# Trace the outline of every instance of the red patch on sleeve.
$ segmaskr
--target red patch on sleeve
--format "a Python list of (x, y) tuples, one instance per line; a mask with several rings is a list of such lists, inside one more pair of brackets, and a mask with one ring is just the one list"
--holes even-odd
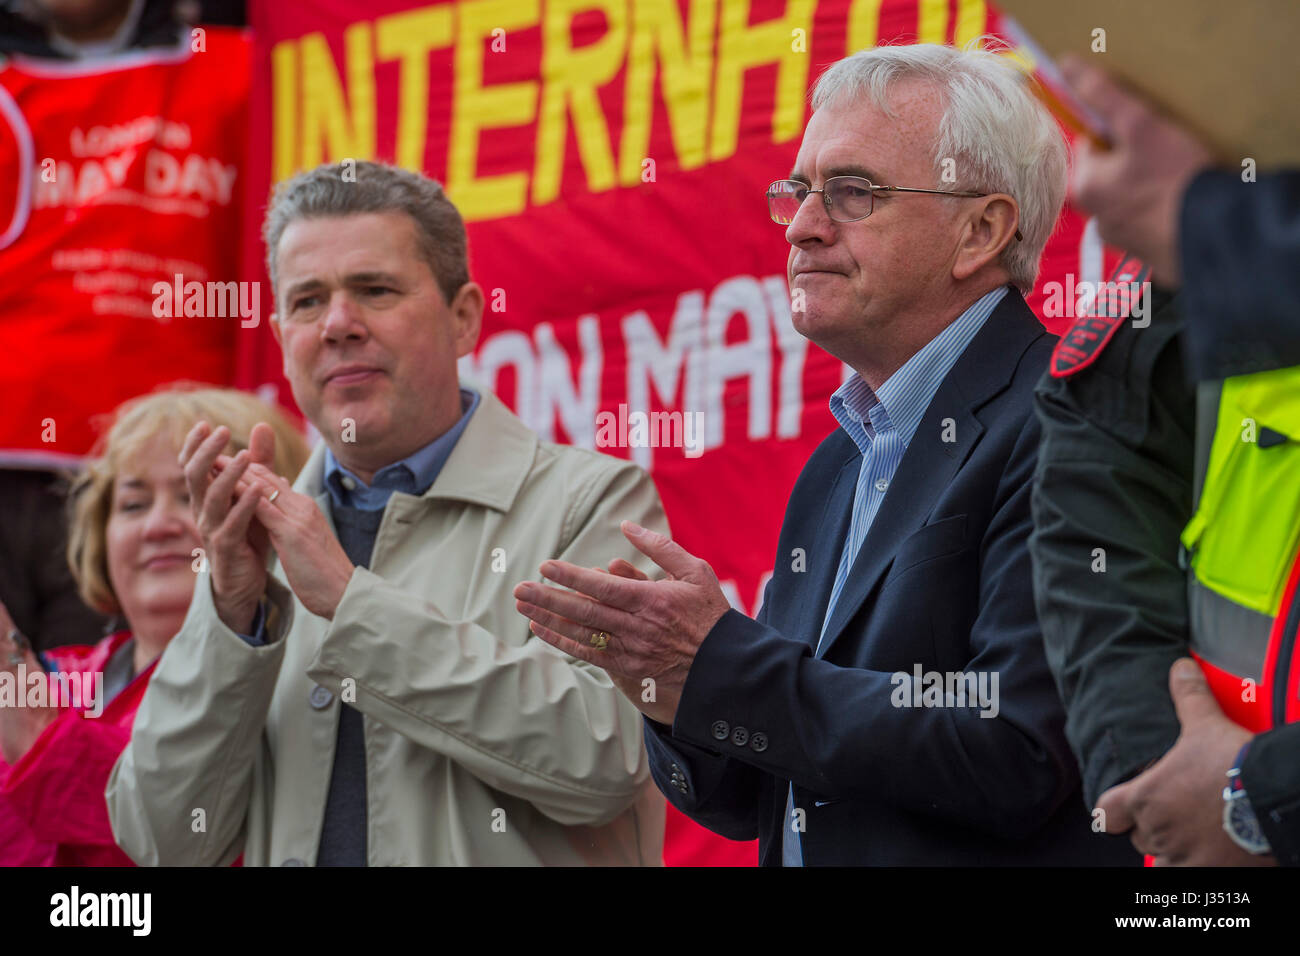
[(1059, 340), (1052, 354), (1049, 373), (1055, 378), (1066, 378), (1090, 366), (1097, 358), (1123, 322), (1127, 319), (1126, 315), (1105, 316), (1080, 316)]
[(1093, 364), (1124, 321), (1131, 316), (1135, 296), (1139, 296), (1150, 307), (1148, 283), (1150, 270), (1142, 261), (1126, 254), (1113, 271), (1109, 279), (1099, 287), (1086, 309), (1086, 314), (1080, 315), (1061, 337), (1053, 351), (1049, 368), (1052, 378), (1068, 378)]

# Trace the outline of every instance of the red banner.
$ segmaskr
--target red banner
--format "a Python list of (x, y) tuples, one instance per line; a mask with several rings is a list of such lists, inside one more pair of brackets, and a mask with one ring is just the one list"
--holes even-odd
[[(843, 366), (798, 335), (791, 326), (784, 229), (768, 220), (763, 190), (789, 172), (806, 121), (808, 89), (824, 67), (855, 50), (899, 39), (963, 44), (996, 26), (981, 0), (468, 0), (420, 5), (394, 0), (323, 0), (309, 4), (252, 3), (256, 39), (247, 277), (260, 277), (263, 249), (255, 237), (270, 183), (322, 162), (381, 158), (442, 180), (468, 222), (472, 275), (485, 289), (489, 308), (479, 349), (462, 363), (462, 375), (493, 389), (540, 435), (633, 458), (653, 471), (677, 541), (712, 563), (735, 605), (750, 615), (758, 609), (789, 490), (807, 457), (834, 426), (826, 401), (842, 379)], [(755, 847), (714, 838), (673, 812), (664, 856), (668, 863), (754, 863)], [(1068, 212), (1046, 254), (1042, 281), (1101, 268), (1100, 247), (1081, 265), (1081, 221)], [(279, 352), (264, 328), (241, 333), (241, 385), (281, 384)]]
[(132, 51), (99, 60), (71, 61), (15, 56), (0, 68), (0, 373), (7, 409), (0, 419), (0, 464), (48, 467), (75, 464), (92, 447), (94, 417), (164, 382), (187, 379), (225, 384), (233, 377), (236, 316), (217, 308), (161, 313), (155, 288), (178, 281), (233, 288), (238, 278), (250, 44), (239, 31), (209, 27), (186, 36), (179, 47)]

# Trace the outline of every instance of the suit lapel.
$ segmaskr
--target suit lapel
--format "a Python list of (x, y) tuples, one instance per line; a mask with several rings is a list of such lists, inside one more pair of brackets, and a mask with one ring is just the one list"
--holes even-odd
[(806, 580), (815, 590), (808, 594), (797, 620), (801, 626), (797, 635), (815, 649), (821, 630), (840, 560), (843, 544), (847, 537), (862, 454), (841, 428), (833, 436), (844, 445), (835, 452), (840, 464), (836, 471), (819, 520), (808, 526), (805, 549), (809, 556)]
[[(985, 430), (975, 412), (1008, 384), (1026, 347), (1044, 331), (1019, 294), (1012, 290), (1004, 298), (941, 383), (903, 457), (883, 501), (854, 562), (826, 630), (818, 656), (824, 658), (890, 565), (904, 540), (922, 527), (939, 497), (963, 465)], [(943, 441), (945, 418), (952, 418), (951, 441)], [(837, 562), (828, 573), (832, 582), (838, 566), (839, 549), (835, 549)], [(836, 540), (844, 542), (844, 532)]]

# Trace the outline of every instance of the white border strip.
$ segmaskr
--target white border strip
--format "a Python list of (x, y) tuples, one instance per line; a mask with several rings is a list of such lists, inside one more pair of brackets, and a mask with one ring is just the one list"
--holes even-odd
[(27, 75), (40, 78), (58, 78), (111, 73), (151, 65), (174, 64), (186, 61), (194, 55), (190, 47), (190, 33), (184, 32), (177, 46), (171, 48), (165, 47), (149, 48), (105, 56), (64, 61), (13, 54), (10, 58), (10, 63)]
[(54, 452), (34, 451), (14, 449), (0, 449), (0, 467), (34, 470), (44, 470), (64, 468), (81, 469), (90, 461), (90, 457)]
[(17, 142), (19, 169), (17, 180), (18, 192), (15, 210), (9, 225), (0, 236), (0, 250), (12, 244), (23, 231), (30, 215), (31, 204), (32, 178), (34, 171), (34, 143), (30, 129), (18, 105), (4, 87), (0, 85), (0, 113), (12, 129)]

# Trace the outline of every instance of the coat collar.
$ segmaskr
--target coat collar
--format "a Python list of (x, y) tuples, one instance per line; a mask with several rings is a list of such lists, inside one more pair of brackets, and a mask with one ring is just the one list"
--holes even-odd
[[(942, 382), (898, 468), (887, 493), (859, 551), (822, 640), (820, 656), (824, 657), (889, 567), (903, 541), (923, 525), (939, 497), (963, 465), (985, 430), (976, 413), (1011, 382), (1024, 350), (1045, 331), (1018, 291), (1007, 294)], [(861, 455), (850, 440), (842, 444), (846, 461)], [(945, 418), (953, 418), (952, 441), (943, 441)], [(826, 588), (817, 608), (824, 618), (830, 590)], [(831, 567), (838, 565), (839, 551), (831, 547), (835, 554)], [(814, 648), (820, 627), (812, 632)]]
[[(538, 437), (494, 395), (483, 388), (477, 388), (481, 396), (481, 401), (433, 484), (420, 496), (422, 501), (456, 500), (504, 512), (510, 509), (532, 466), (538, 445)], [(325, 445), (321, 441), (313, 450), (294, 486), (297, 491), (314, 497), (328, 515), (329, 496), (324, 481)]]

